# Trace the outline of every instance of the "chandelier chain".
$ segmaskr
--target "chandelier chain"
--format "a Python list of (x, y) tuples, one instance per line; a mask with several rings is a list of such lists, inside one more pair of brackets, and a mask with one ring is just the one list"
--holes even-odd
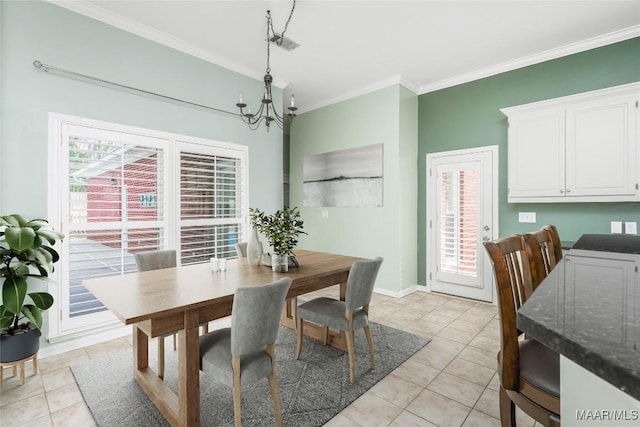
[[(287, 30), (296, 6), (296, 0), (293, 0), (293, 3), (291, 11), (284, 28), (281, 34), (280, 35), (280, 39), (275, 42), (279, 45), (282, 45), (284, 37), (285, 34)], [(276, 34), (276, 33), (273, 27), (273, 22), (270, 16), (270, 12), (268, 10), (269, 18), (269, 25), (271, 29), (271, 33)]]
[[(267, 73), (270, 73), (270, 51), (271, 35), (275, 36), (277, 34), (273, 26), (273, 20), (271, 16), (270, 10), (267, 10), (267, 19), (268, 23), (267, 28), (267, 67), (266, 69)], [(289, 15), (284, 28), (280, 35), (279, 39), (275, 41), (280, 47), (283, 42), (286, 31), (291, 20), (295, 9), (296, 4), (296, 0), (293, 0), (292, 8)]]

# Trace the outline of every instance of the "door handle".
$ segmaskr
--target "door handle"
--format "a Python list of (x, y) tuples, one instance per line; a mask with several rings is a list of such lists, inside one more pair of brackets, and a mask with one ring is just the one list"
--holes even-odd
[(489, 231), (490, 229), (491, 228), (487, 225), (486, 225), (482, 228), (486, 231)]
[(490, 241), (490, 237), (486, 236), (484, 236), (483, 239), (484, 242), (486, 242)]

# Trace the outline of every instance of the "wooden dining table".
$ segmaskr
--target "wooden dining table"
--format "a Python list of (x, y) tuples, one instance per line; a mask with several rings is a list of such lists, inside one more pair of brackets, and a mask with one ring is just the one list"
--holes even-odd
[[(124, 324), (133, 325), (133, 378), (172, 426), (200, 426), (199, 359), (199, 325), (231, 315), (234, 292), (238, 287), (263, 285), (285, 277), (291, 278), (292, 282), (282, 316), (282, 324), (295, 328), (295, 312), (299, 295), (340, 284), (340, 298), (344, 299), (348, 274), (352, 264), (362, 258), (303, 250), (295, 252), (299, 268), (289, 268), (288, 273), (276, 273), (266, 266), (250, 266), (246, 259), (227, 260), (225, 271), (211, 271), (209, 263), (85, 280), (84, 285), (99, 300)], [(178, 333), (178, 391), (177, 395), (161, 380), (149, 365), (148, 348), (148, 338), (161, 337), (174, 333)], [(332, 333), (328, 343), (343, 349), (347, 348), (344, 334)], [(319, 339), (323, 336), (322, 329), (305, 326), (305, 334)]]

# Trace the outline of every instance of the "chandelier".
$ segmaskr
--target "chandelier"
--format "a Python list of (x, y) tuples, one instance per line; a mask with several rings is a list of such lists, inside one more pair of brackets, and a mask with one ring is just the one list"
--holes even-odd
[(284, 35), (287, 29), (295, 8), (295, 0), (294, 0), (292, 8), (284, 29), (281, 34), (277, 34), (274, 30), (270, 11), (268, 9), (266, 14), (267, 24), (267, 64), (264, 79), (264, 94), (258, 110), (253, 114), (251, 110), (251, 106), (245, 103), (242, 91), (236, 106), (239, 108), (242, 121), (249, 125), (250, 129), (255, 130), (264, 122), (268, 132), (273, 121), (282, 129), (286, 122), (291, 123), (296, 114), (295, 99), (293, 94), (291, 96), (287, 114), (280, 115), (273, 104), (272, 91), (272, 85), (273, 79), (271, 75), (270, 60), (270, 46), (272, 41), (281, 46), (284, 39)]

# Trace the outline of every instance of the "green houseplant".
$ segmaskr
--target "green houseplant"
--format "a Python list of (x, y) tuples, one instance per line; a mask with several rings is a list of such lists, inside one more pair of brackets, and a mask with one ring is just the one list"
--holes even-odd
[[(2, 339), (0, 349), (0, 361), (8, 362), (29, 356), (39, 349), (39, 340), (42, 324), (42, 312), (52, 306), (54, 300), (52, 295), (47, 292), (29, 292), (28, 278), (45, 279), (54, 271), (53, 264), (59, 260), (59, 254), (51, 246), (64, 237), (62, 233), (54, 231), (46, 220), (40, 219), (26, 220), (22, 216), (14, 214), (0, 217), (0, 278), (2, 282), (2, 305), (0, 305), (0, 338)], [(21, 354), (19, 347), (27, 344), (26, 352), (31, 354)]]
[(272, 267), (273, 271), (282, 272), (288, 271), (288, 264), (290, 257), (297, 264), (293, 252), (298, 242), (298, 235), (307, 233), (303, 231), (303, 222), (300, 218), (300, 213), (296, 207), (291, 208), (286, 206), (270, 215), (265, 214), (264, 212), (256, 208), (250, 208), (250, 224), (266, 237), (274, 252), (272, 256)]

